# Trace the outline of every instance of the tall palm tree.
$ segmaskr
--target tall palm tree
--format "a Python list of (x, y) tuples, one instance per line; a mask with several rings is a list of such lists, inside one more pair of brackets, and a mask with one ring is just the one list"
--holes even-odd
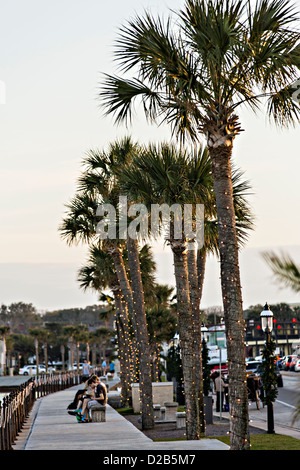
[[(208, 214), (213, 212), (211, 201), (211, 169), (207, 151), (201, 147), (193, 151), (191, 156), (186, 149), (178, 148), (174, 145), (163, 144), (156, 146), (152, 144), (131, 161), (129, 165), (120, 169), (119, 174), (120, 184), (133, 201), (145, 203), (150, 213), (154, 205), (166, 204), (170, 207), (174, 203), (179, 205), (184, 219), (184, 205), (199, 202), (205, 203)], [(201, 348), (197, 347), (200, 367), (196, 368), (195, 359), (195, 348), (201, 344), (195, 336), (195, 311), (191, 304), (191, 291), (189, 282), (188, 263), (188, 239), (184, 230), (178, 236), (175, 232), (175, 220), (172, 216), (170, 226), (166, 228), (166, 239), (171, 248), (173, 254), (175, 274), (178, 314), (178, 327), (181, 345), (187, 414), (187, 439), (199, 439), (204, 430), (203, 412), (202, 395), (202, 380), (196, 381), (196, 371), (201, 376)], [(194, 269), (196, 273), (196, 261), (194, 257)], [(201, 328), (199, 322), (199, 333), (201, 337)], [(154, 216), (152, 210), (151, 223)], [(197, 383), (199, 389), (195, 388)]]
[[(212, 192), (211, 163), (206, 149), (200, 146), (197, 151), (195, 147), (189, 156), (187, 150), (179, 150), (174, 147), (165, 144), (159, 147), (150, 146), (148, 150), (138, 156), (126, 167), (121, 169), (119, 177), (121, 185), (135, 201), (144, 201), (151, 212), (152, 204), (169, 203), (173, 200), (182, 204), (194, 201), (205, 202), (204, 241), (203, 247), (198, 250), (198, 260), (194, 249), (185, 250), (180, 259), (186, 258), (186, 269), (181, 272), (175, 264), (175, 274), (177, 282), (185, 283), (184, 292), (186, 296), (186, 302), (185, 307), (190, 310), (191, 319), (190, 323), (189, 340), (194, 336), (194, 341), (187, 347), (194, 356), (195, 365), (193, 369), (197, 371), (196, 377), (191, 382), (196, 382), (196, 394), (191, 390), (192, 397), (198, 394), (198, 410), (200, 421), (200, 434), (204, 426), (203, 418), (201, 360), (201, 333), (200, 304), (204, 275), (206, 253), (212, 251), (218, 254), (218, 235), (214, 194)], [(234, 184), (234, 201), (238, 231), (239, 244), (243, 243), (247, 237), (247, 233), (252, 227), (252, 215), (246, 199), (246, 195), (249, 189), (249, 183), (242, 180), (242, 173), (235, 169), (233, 178)], [(178, 313), (180, 317), (186, 315), (181, 311), (183, 304), (179, 305)], [(175, 247), (172, 252), (178, 249), (179, 241), (173, 240)], [(188, 382), (185, 378), (185, 392), (188, 397)], [(186, 238), (181, 239), (182, 247), (186, 246)], [(194, 349), (190, 345), (194, 345)]]
[(132, 72), (136, 78), (129, 79), (107, 75), (100, 95), (108, 114), (115, 114), (117, 122), (131, 120), (133, 104), (136, 98), (140, 98), (147, 117), (151, 120), (159, 119), (171, 125), (173, 133), (183, 139), (187, 136), (196, 141), (201, 133), (206, 136), (211, 159), (218, 218), (219, 244), (222, 292), (228, 349), (229, 387), (229, 396), (231, 411), (231, 449), (250, 449), (246, 376), (244, 361), (244, 324), (232, 186), (231, 165), (233, 142), (242, 130), (236, 112), (241, 105), (247, 105), (255, 111), (262, 102), (267, 104), (267, 113), (279, 124), (289, 124), (299, 120), (300, 107), (292, 98), (292, 85), (298, 77), (298, 70), (300, 66), (296, 10), (289, 0), (257, 0), (254, 5), (250, 0), (186, 0), (183, 9), (178, 12), (175, 25), (169, 18), (165, 23), (162, 18), (154, 18), (148, 13), (134, 19), (122, 28), (117, 42), (115, 56), (123, 73)]
[[(196, 415), (199, 416), (199, 429), (188, 433), (189, 438), (197, 437), (204, 432), (204, 421), (202, 379), (201, 338), (200, 304), (204, 275), (206, 253), (210, 251), (218, 252), (218, 240), (215, 201), (212, 191), (211, 163), (206, 149), (200, 146), (196, 152), (195, 148), (188, 159), (188, 149), (182, 150), (165, 144), (159, 147), (150, 146), (148, 150), (138, 156), (126, 167), (121, 169), (119, 177), (122, 186), (135, 201), (144, 201), (151, 212), (152, 204), (171, 203), (173, 200), (182, 204), (195, 201), (199, 202), (205, 202), (204, 239), (204, 246), (198, 250), (198, 260), (194, 247), (187, 250), (187, 245), (185, 236), (180, 240), (175, 240), (168, 236), (174, 256), (175, 275), (177, 284), (177, 296), (185, 296), (185, 303), (178, 304), (178, 312), (179, 318), (185, 318), (179, 334), (180, 338), (185, 334), (187, 321), (185, 309), (190, 317), (190, 330), (187, 335), (186, 352), (183, 345), (183, 354), (192, 356), (190, 375), (186, 372), (186, 364), (187, 360), (183, 361), (185, 380), (185, 394), (189, 404), (189, 394), (195, 399), (190, 401), (194, 405), (187, 408), (192, 411), (189, 423), (196, 421)], [(248, 229), (252, 228), (251, 212), (245, 197), (249, 187), (249, 183), (241, 180), (242, 172), (234, 171), (234, 199), (239, 240), (240, 244), (245, 241)], [(177, 251), (181, 244), (182, 250), (179, 257), (180, 263), (185, 259), (183, 268), (175, 264)]]
[[(118, 182), (115, 171), (120, 165), (125, 164), (138, 149), (137, 145), (132, 142), (130, 138), (125, 138), (121, 141), (113, 143), (106, 152), (90, 152), (84, 160), (86, 170), (79, 179), (79, 192), (68, 207), (69, 215), (64, 219), (60, 229), (62, 235), (70, 243), (77, 239), (87, 242), (96, 237), (96, 212), (99, 205), (105, 201), (117, 209), (119, 194)], [(151, 429), (154, 425), (151, 368), (149, 359), (150, 353), (144, 304), (144, 296), (138, 251), (137, 241), (127, 236), (127, 246), (128, 258), (132, 287), (129, 282), (122, 255), (125, 240), (119, 239), (117, 229), (113, 239), (109, 238), (104, 241), (105, 248), (111, 255), (114, 261), (122, 293), (127, 304), (134, 330), (139, 360), (140, 388), (141, 395), (142, 423), (143, 429)]]
[[(135, 334), (139, 363), (140, 387), (143, 429), (150, 429), (154, 427), (153, 404), (150, 358), (150, 349), (147, 328), (143, 285), (137, 240), (127, 235), (126, 243), (131, 283), (131, 287), (124, 271), (124, 264), (122, 260), (122, 249), (124, 242), (119, 243), (119, 232), (120, 228), (118, 225), (114, 240), (105, 241), (106, 248), (111, 254), (114, 260), (122, 292), (128, 305), (129, 310), (132, 314), (132, 322)], [(96, 192), (101, 196), (103, 200), (108, 202), (118, 209), (118, 199), (120, 195), (120, 189), (118, 183), (117, 170), (120, 166), (131, 160), (132, 156), (138, 152), (139, 146), (132, 142), (130, 138), (125, 138), (119, 142), (117, 141), (110, 146), (107, 153), (95, 153), (88, 155), (84, 162), (87, 169), (80, 179), (80, 185), (81, 189), (92, 194)]]

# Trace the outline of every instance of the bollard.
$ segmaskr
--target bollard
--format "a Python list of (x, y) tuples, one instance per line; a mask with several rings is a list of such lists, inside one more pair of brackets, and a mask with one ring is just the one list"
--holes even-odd
[(176, 420), (176, 414), (178, 406), (178, 403), (176, 402), (165, 402), (164, 405), (166, 409), (165, 415), (165, 419), (168, 421), (172, 421)]
[(186, 412), (177, 412), (176, 415), (176, 428), (178, 429), (182, 429), (186, 428)]
[(157, 404), (155, 404), (154, 406), (153, 404), (154, 418), (160, 420), (161, 418), (161, 405)]

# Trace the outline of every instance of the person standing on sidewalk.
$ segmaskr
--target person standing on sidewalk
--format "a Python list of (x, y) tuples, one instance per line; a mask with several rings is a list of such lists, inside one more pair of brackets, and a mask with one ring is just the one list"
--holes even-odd
[(216, 411), (219, 412), (221, 408), (222, 411), (223, 409), (223, 400), (224, 396), (225, 384), (219, 372), (217, 372), (214, 380), (216, 396)]
[(87, 360), (85, 358), (84, 363), (82, 369), (83, 376), (82, 377), (82, 381), (85, 382), (87, 381), (90, 375), (91, 369), (91, 367)]

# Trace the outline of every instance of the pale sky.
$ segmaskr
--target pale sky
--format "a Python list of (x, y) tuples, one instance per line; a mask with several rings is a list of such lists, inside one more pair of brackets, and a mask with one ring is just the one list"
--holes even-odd
[[(183, 5), (183, 0), (133, 0), (108, 2), (100, 0), (25, 0), (0, 0), (0, 81), (5, 83), (5, 104), (0, 104), (0, 212), (1, 216), (0, 247), (0, 303), (8, 304), (15, 301), (31, 302), (40, 310), (90, 305), (97, 301), (97, 294), (80, 292), (76, 280), (76, 271), (85, 261), (86, 247), (68, 247), (60, 238), (57, 228), (64, 214), (64, 204), (74, 195), (82, 157), (89, 148), (103, 148), (110, 142), (127, 134), (142, 143), (169, 139), (169, 129), (147, 125), (141, 112), (129, 130), (114, 125), (112, 118), (102, 116), (97, 95), (102, 73), (116, 73), (113, 61), (113, 45), (119, 27), (132, 16), (148, 8), (154, 13), (167, 13), (169, 7), (175, 9)], [(300, 196), (299, 186), (300, 164), (299, 125), (292, 129), (282, 131), (269, 124), (264, 112), (256, 116), (245, 110), (239, 110), (240, 120), (245, 131), (236, 139), (233, 160), (252, 183), (254, 195), (251, 200), (256, 219), (256, 227), (240, 257), (242, 283), (245, 308), (254, 303), (300, 302), (299, 296), (286, 289), (279, 289), (259, 253), (268, 247), (278, 251), (284, 248), (300, 265), (300, 218), (299, 214)], [(218, 262), (214, 259), (209, 261), (202, 306), (221, 305), (220, 286)], [(158, 246), (155, 251), (158, 264), (157, 278), (159, 282), (174, 284), (172, 258), (169, 249)]]

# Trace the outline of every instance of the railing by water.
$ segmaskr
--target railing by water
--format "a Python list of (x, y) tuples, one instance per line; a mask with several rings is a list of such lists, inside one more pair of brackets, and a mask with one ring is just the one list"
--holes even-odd
[(55, 392), (63, 390), (72, 386), (80, 384), (82, 375), (76, 371), (59, 373), (47, 375), (41, 375), (30, 378), (27, 382), (19, 386), (2, 399), (0, 406), (0, 450), (13, 450), (13, 445), (16, 438), (21, 431), (24, 424), (36, 400), (42, 397)]

